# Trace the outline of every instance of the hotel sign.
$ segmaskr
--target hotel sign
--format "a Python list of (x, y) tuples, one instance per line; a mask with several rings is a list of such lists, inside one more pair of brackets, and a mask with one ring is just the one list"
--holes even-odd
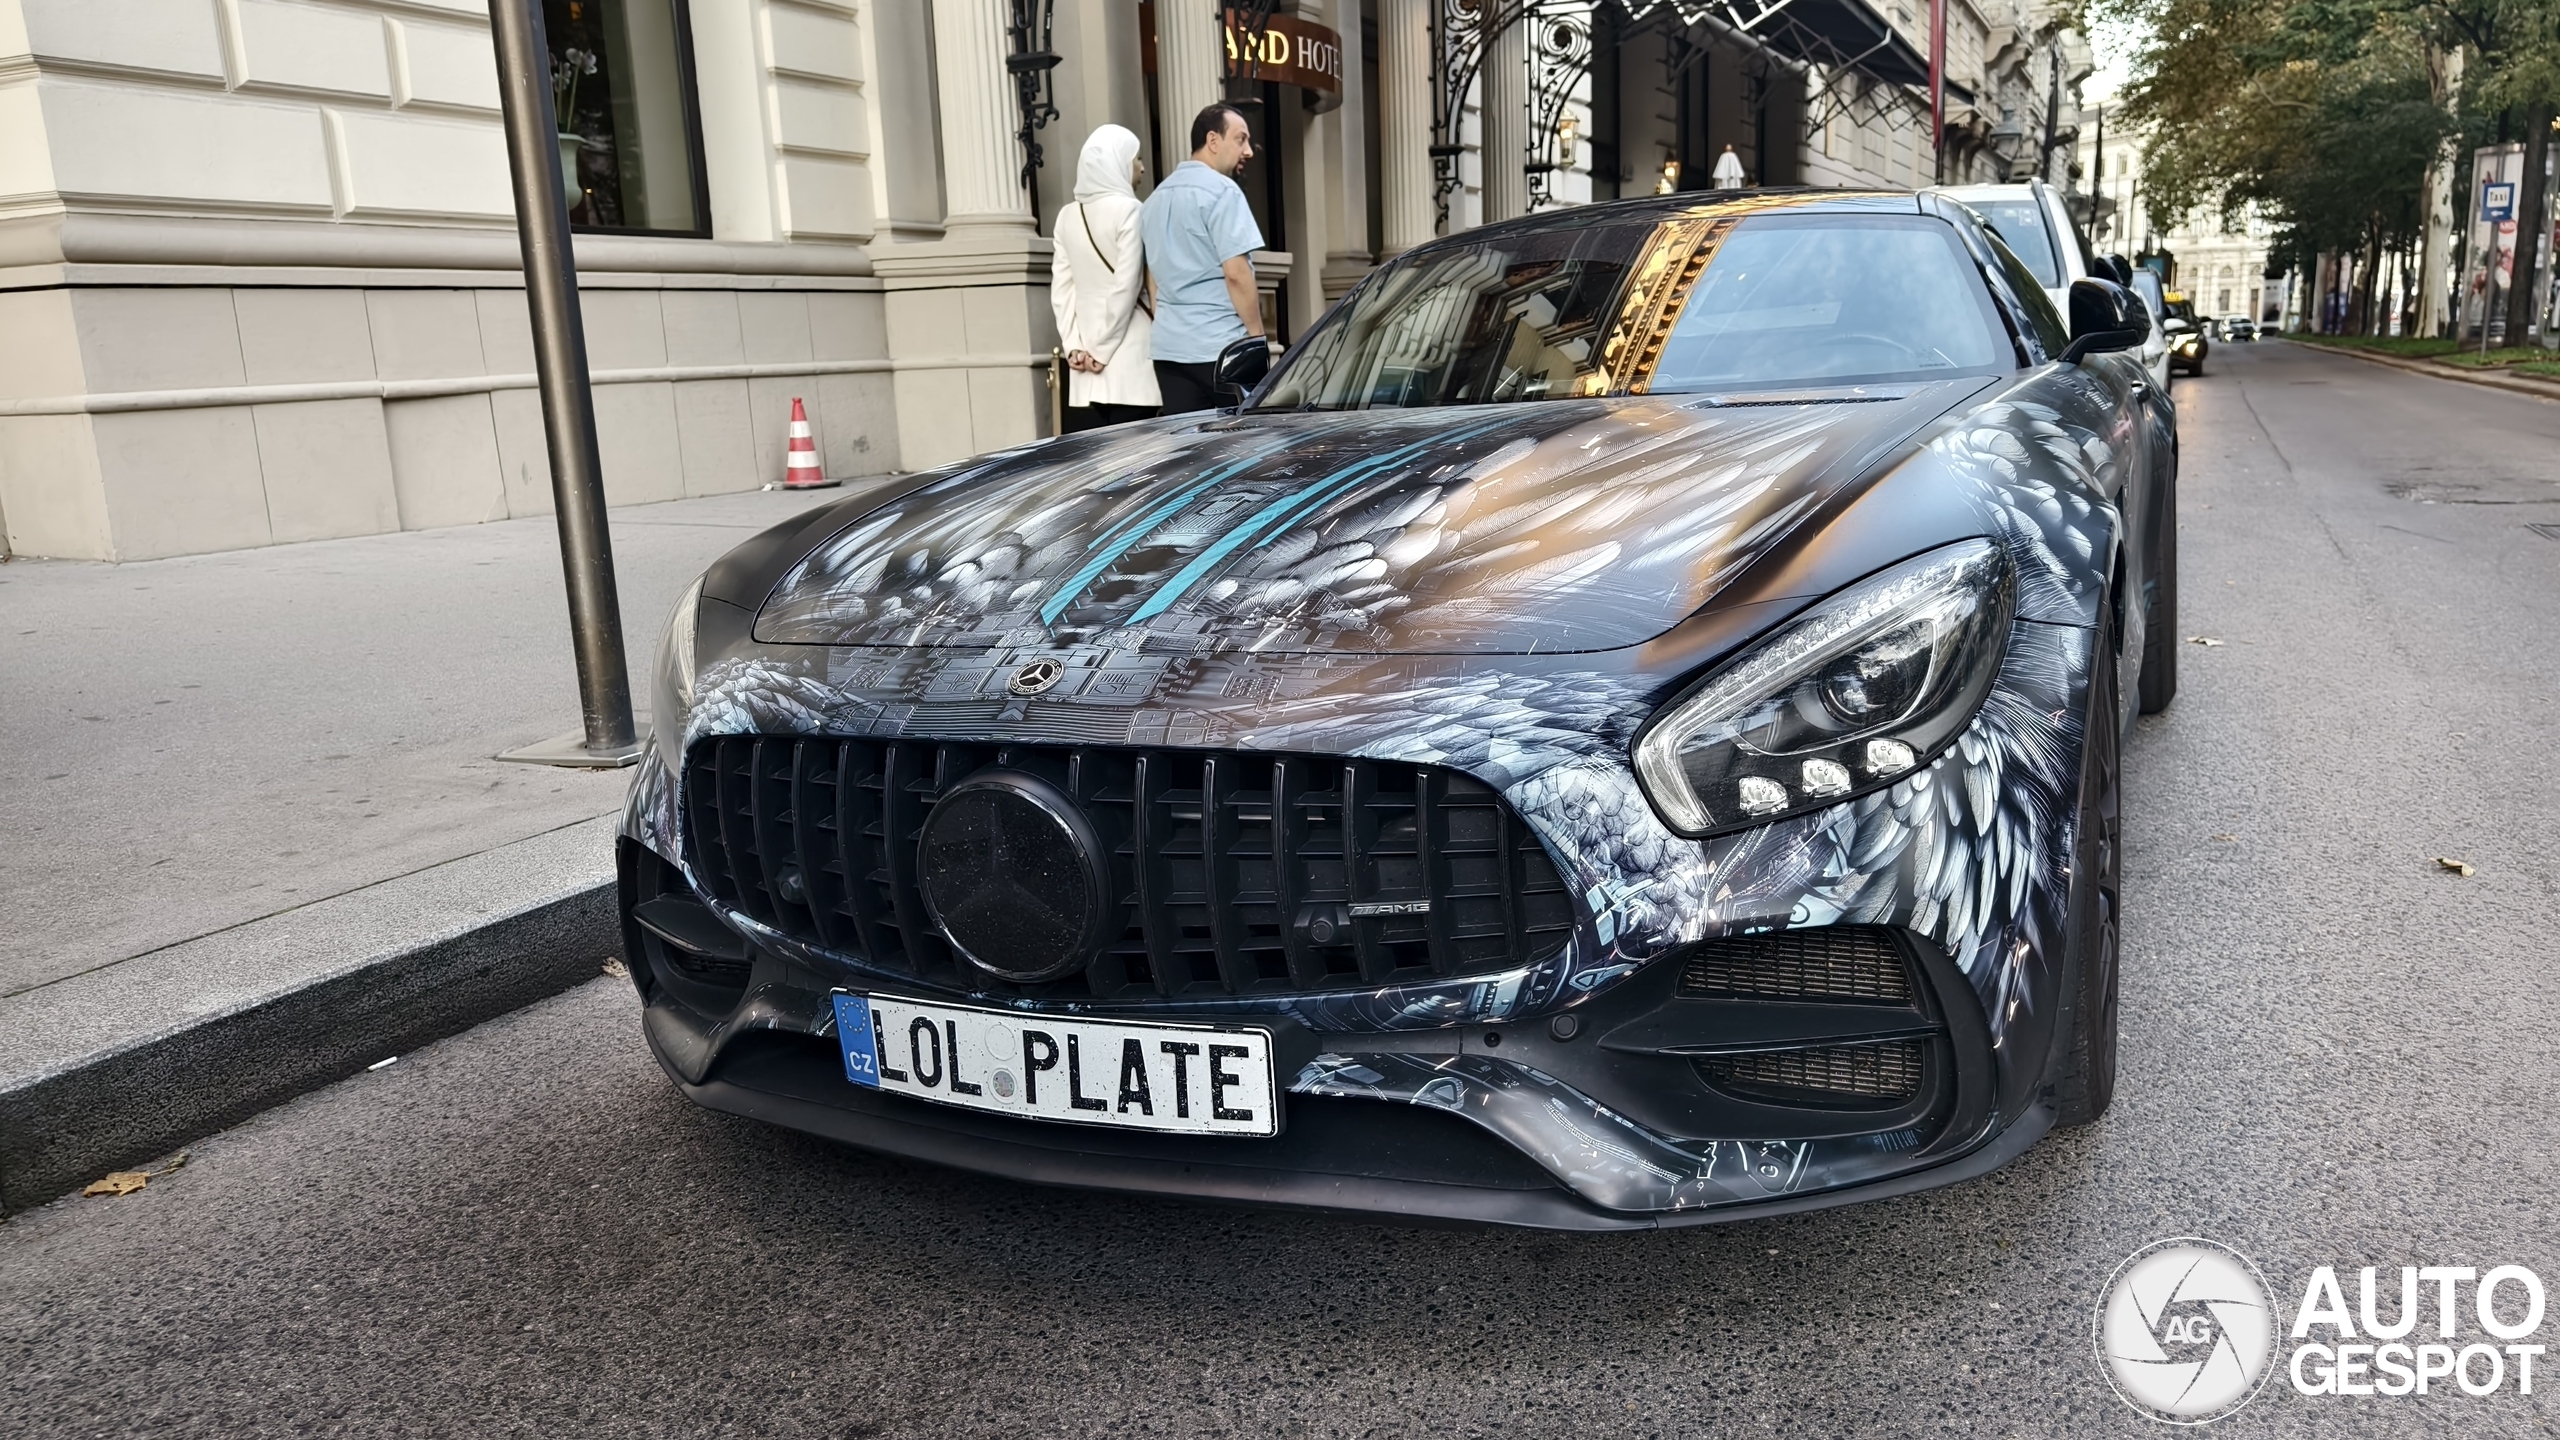
[(1279, 13), (1268, 16), (1263, 29), (1251, 29), (1252, 17), (1244, 11), (1226, 10), (1224, 32), (1229, 77), (1294, 85), (1338, 101), (1342, 91), (1342, 49), (1337, 31)]

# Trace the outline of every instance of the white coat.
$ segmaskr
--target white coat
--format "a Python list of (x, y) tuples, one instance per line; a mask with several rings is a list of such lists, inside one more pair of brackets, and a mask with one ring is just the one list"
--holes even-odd
[(1145, 291), (1140, 211), (1130, 174), (1141, 144), (1133, 131), (1107, 123), (1089, 135), (1080, 158), (1074, 201), (1061, 209), (1055, 222), (1051, 296), (1062, 349), (1069, 355), (1083, 349), (1105, 365), (1100, 374), (1069, 370), (1069, 406), (1108, 404), (1154, 407), (1162, 403), (1150, 355), (1151, 321), (1141, 304)]

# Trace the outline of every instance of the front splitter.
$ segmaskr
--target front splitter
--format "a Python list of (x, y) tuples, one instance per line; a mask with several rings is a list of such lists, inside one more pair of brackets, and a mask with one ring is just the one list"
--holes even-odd
[[(687, 1098), (707, 1108), (812, 1134), (871, 1151), (1027, 1183), (1434, 1225), (1493, 1225), (1556, 1231), (1614, 1232), (1739, 1222), (1882, 1199), (1960, 1182), (1994, 1171), (2032, 1147), (2052, 1127), (2054, 1111), (2041, 1103), (1974, 1150), (1938, 1165), (1873, 1182), (1756, 1201), (1651, 1213), (1614, 1212), (1586, 1203), (1500, 1141), (1449, 1115), (1389, 1101), (1292, 1096), (1288, 1133), (1278, 1141), (1202, 1140), (1145, 1154), (1105, 1133), (940, 1108), (848, 1087), (824, 1057), (798, 1045), (776, 1044), (729, 1056), (701, 1083), (687, 1083), (660, 1059)], [(1221, 1158), (1240, 1144), (1282, 1147), (1287, 1167)]]

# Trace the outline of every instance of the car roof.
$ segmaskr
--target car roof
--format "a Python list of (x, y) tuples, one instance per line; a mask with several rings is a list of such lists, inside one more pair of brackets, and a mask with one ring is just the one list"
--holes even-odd
[(1978, 199), (2020, 199), (2035, 196), (2038, 191), (2038, 181), (1983, 183), (1956, 185), (1944, 185), (1929, 187), (1930, 192), (1969, 202)]

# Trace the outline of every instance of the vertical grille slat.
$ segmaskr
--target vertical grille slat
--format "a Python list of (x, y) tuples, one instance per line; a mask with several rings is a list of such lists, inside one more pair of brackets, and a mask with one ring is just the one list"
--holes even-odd
[(1506, 948), (1512, 953), (1521, 953), (1526, 939), (1522, 904), (1518, 882), (1517, 854), (1522, 827), (1504, 806), (1497, 847), (1497, 857), (1502, 878), (1499, 893), (1501, 898)]
[(719, 822), (728, 873), (736, 889), (738, 906), (753, 918), (770, 924), (775, 918), (764, 883), (761, 860), (753, 840), (753, 753), (756, 740), (722, 746), (716, 770), (720, 807)]
[[(819, 948), (936, 985), (1032, 999), (1307, 992), (1415, 982), (1541, 960), (1569, 941), (1576, 913), (1568, 887), (1534, 834), (1492, 789), (1458, 772), (1401, 763), (1245, 753), (746, 735), (703, 738), (688, 752), (679, 777), (689, 872), (711, 902)], [(1082, 972), (1039, 985), (1012, 985), (962, 965), (924, 906), (915, 848), (926, 817), (944, 791), (991, 762), (1038, 773), (1065, 791), (1092, 822), (1106, 852), (1109, 916), (1102, 951)], [(1421, 913), (1351, 915), (1352, 906), (1429, 904)]]
[(1272, 832), (1277, 874), (1276, 905), (1291, 988), (1303, 991), (1320, 988), (1324, 978), (1322, 959), (1296, 920), (1308, 896), (1307, 866), (1301, 861), (1311, 828), (1304, 806), (1308, 763), (1282, 755), (1272, 761)]
[(843, 885), (841, 862), (832, 831), (834, 809), (831, 796), (821, 791), (832, 791), (832, 755), (819, 755), (822, 742), (803, 739), (790, 742), (789, 785), (792, 853), (805, 887), (807, 912), (820, 943), (832, 949), (846, 949), (849, 937), (841, 910)]
[(1251, 988), (1251, 978), (1242, 950), (1242, 918), (1237, 912), (1238, 867), (1233, 852), (1239, 826), (1232, 801), (1240, 761), (1233, 757), (1212, 755), (1203, 762), (1201, 797), (1201, 838), (1203, 887), (1217, 973), (1226, 993), (1241, 993)]
[(1176, 973), (1172, 947), (1176, 929), (1169, 898), (1170, 880), (1164, 858), (1166, 835), (1161, 803), (1166, 784), (1167, 761), (1153, 753), (1138, 754), (1133, 783), (1132, 834), (1138, 903), (1152, 977), (1157, 993), (1170, 996), (1180, 988), (1181, 980)]
[(739, 904), (737, 888), (731, 875), (721, 824), (721, 812), (717, 804), (720, 741), (711, 741), (697, 747), (689, 757), (682, 785), (687, 794), (714, 796), (714, 804), (687, 807), (684, 822), (693, 869), (714, 900), (735, 909)]
[(756, 740), (750, 752), (748, 790), (756, 852), (776, 927), (796, 934), (813, 927), (798, 863), (791, 808), (792, 790), (791, 763), (800, 742), (783, 737)]
[(888, 966), (903, 963), (903, 950), (892, 952), (883, 942), (882, 929), (875, 921), (879, 890), (871, 877), (878, 868), (867, 833), (877, 821), (876, 807), (864, 782), (872, 777), (861, 762), (871, 753), (868, 747), (836, 744), (835, 769), (836, 838), (844, 888), (844, 903), (860, 953), (874, 964)]
[(1437, 975), (1448, 975), (1459, 969), (1459, 959), (1451, 938), (1453, 888), (1447, 862), (1446, 781), (1430, 769), (1415, 771), (1417, 809), (1415, 830), (1417, 853), (1423, 888), (1434, 903), (1424, 917), (1424, 934), (1430, 968)]
[[(1344, 766), (1341, 799), (1341, 845), (1350, 899), (1354, 905), (1374, 902), (1379, 898), (1375, 870), (1375, 816), (1372, 804), (1377, 787), (1373, 768), (1354, 762)], [(1378, 933), (1379, 920), (1362, 916), (1351, 921), (1361, 980), (1370, 984), (1384, 984), (1392, 961)]]
[(927, 757), (918, 755), (918, 745), (894, 741), (885, 747), (882, 766), (881, 831), (883, 866), (888, 878), (894, 921), (913, 973), (930, 978), (940, 968), (946, 946), (936, 934), (917, 885), (915, 836), (923, 815), (912, 791)]

